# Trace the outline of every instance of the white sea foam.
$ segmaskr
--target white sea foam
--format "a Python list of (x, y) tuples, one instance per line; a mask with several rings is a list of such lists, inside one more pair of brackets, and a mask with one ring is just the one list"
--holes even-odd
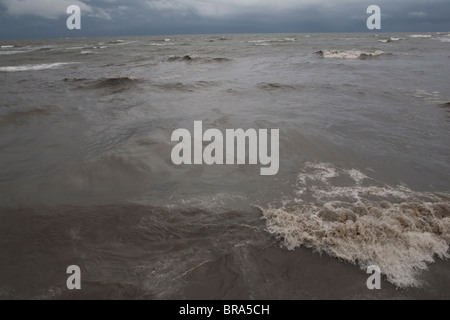
[(15, 50), (13, 51), (0, 51), (0, 55), (11, 55), (23, 53), (28, 51), (19, 51)]
[(73, 63), (68, 62), (70, 63), (56, 63), (40, 64), (28, 65), (12, 66), (0, 67), (0, 72), (12, 72), (31, 71), (37, 71), (51, 69), (56, 69), (62, 67), (66, 65), (73, 64)]
[(279, 39), (267, 39), (251, 40), (247, 42), (250, 43), (257, 45), (268, 45), (271, 43), (277, 43), (290, 42), (294, 42), (298, 40), (294, 37), (285, 37), (287, 38)]
[(248, 43), (262, 43), (269, 42), (272, 40), (252, 40), (248, 41)]
[(415, 38), (430, 38), (433, 36), (429, 35), (411, 35), (408, 37)]
[(67, 50), (80, 50), (85, 48), (86, 47), (81, 47), (78, 46), (74, 47), (69, 47), (65, 49)]
[(369, 51), (349, 50), (348, 51), (342, 50), (324, 50), (317, 52), (320, 54), (325, 58), (346, 59), (359, 59), (365, 57), (373, 57), (378, 56), (384, 54), (384, 52), (380, 50), (373, 51)]
[[(298, 186), (302, 197), (306, 190), (313, 199), (296, 199), (277, 208), (262, 209), (268, 231), (278, 237), (287, 249), (292, 250), (302, 245), (351, 263), (357, 264), (364, 270), (371, 265), (378, 265), (388, 281), (399, 287), (421, 286), (419, 276), (421, 271), (427, 269), (427, 263), (434, 262), (435, 257), (449, 258), (450, 228), (450, 198), (444, 195), (415, 192), (404, 186), (392, 186), (384, 185), (355, 169), (341, 169), (326, 163), (307, 163), (298, 180)], [(348, 186), (335, 186), (332, 179), (348, 176), (355, 182)]]

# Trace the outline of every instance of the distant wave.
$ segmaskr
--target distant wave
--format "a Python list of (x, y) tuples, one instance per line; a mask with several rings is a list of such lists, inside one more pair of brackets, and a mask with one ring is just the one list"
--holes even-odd
[(380, 50), (372, 51), (365, 51), (351, 50), (347, 51), (337, 50), (322, 50), (315, 53), (326, 59), (330, 58), (341, 59), (361, 59), (380, 56), (380, 55), (384, 54), (384, 52)]
[(267, 91), (280, 90), (292, 90), (301, 89), (301, 87), (297, 85), (284, 84), (276, 83), (270, 83), (262, 82), (264, 83), (259, 83), (258, 86), (259, 88)]
[(64, 80), (65, 82), (78, 84), (78, 89), (101, 89), (106, 88), (115, 89), (114, 93), (128, 89), (139, 81), (136, 77), (116, 77), (114, 78), (103, 78), (95, 79), (73, 78), (72, 79), (66, 78)]
[[(2, 45), (4, 46), (0, 46), (1, 50), (0, 51), (0, 55), (11, 55), (23, 53), (30, 52), (30, 50), (22, 50), (16, 45)], [(11, 50), (11, 49), (15, 49), (16, 50)], [(20, 50), (17, 50), (18, 49)]]
[(68, 65), (75, 63), (73, 62), (68, 62), (64, 63), (52, 63), (27, 65), (13, 66), (0, 67), (0, 72), (12, 72), (31, 71), (37, 71), (51, 69), (55, 69)]
[(444, 109), (445, 109), (446, 112), (450, 113), (450, 102), (448, 102), (440, 104), (440, 107)]
[(225, 37), (218, 37), (220, 38), (216, 38), (205, 40), (208, 42), (223, 41), (231, 40)]
[(411, 35), (408, 37), (413, 38), (430, 38), (433, 36), (429, 35)]
[(13, 50), (11, 51), (0, 51), (0, 55), (12, 55), (16, 54), (25, 53), (29, 51), (21, 51)]
[(293, 42), (297, 41), (297, 38), (293, 37), (285, 37), (287, 38), (277, 39), (263, 39), (246, 41), (256, 46), (270, 46), (271, 44), (282, 43), (286, 43)]
[[(450, 197), (446, 195), (415, 192), (403, 186), (388, 186), (374, 180), (357, 170), (345, 170), (326, 163), (306, 163), (304, 170), (298, 176), (298, 194), (300, 198), (280, 207), (261, 208), (269, 232), (278, 237), (286, 247), (291, 250), (303, 245), (345, 261), (359, 265), (364, 270), (371, 265), (378, 265), (388, 281), (399, 287), (420, 287), (419, 273), (427, 268), (427, 263), (434, 262), (435, 256), (443, 259), (450, 258), (448, 251), (450, 242)], [(344, 178), (354, 182), (344, 186), (334, 186), (333, 179)], [(301, 198), (305, 195), (310, 195), (314, 198), (309, 202)]]
[(196, 54), (189, 54), (182, 56), (178, 56), (174, 55), (170, 56), (167, 57), (167, 61), (190, 61), (198, 59), (198, 55)]
[(168, 56), (166, 60), (170, 62), (188, 61), (188, 62), (192, 61), (196, 61), (202, 63), (215, 63), (228, 62), (232, 60), (227, 58), (222, 57), (218, 57), (214, 58), (210, 57), (200, 57), (196, 54), (186, 54), (188, 55), (180, 56)]
[(165, 91), (171, 91), (190, 92), (194, 92), (196, 89), (207, 88), (218, 86), (218, 82), (208, 81), (198, 81), (194, 83), (180, 83), (182, 82), (171, 83), (157, 84), (154, 86)]
[(276, 43), (291, 42), (295, 42), (297, 39), (294, 37), (285, 37), (287, 38), (279, 39), (267, 39), (251, 40), (247, 42), (249, 43)]
[(378, 41), (382, 43), (396, 42), (397, 41), (405, 40), (405, 38), (398, 38), (392, 37), (388, 39), (379, 39)]
[(153, 42), (153, 43), (146, 44), (149, 46), (163, 46), (176, 45), (173, 43), (157, 43)]
[(120, 44), (124, 42), (124, 40), (123, 40), (117, 39), (119, 40), (113, 40), (106, 43), (108, 44)]
[(117, 40), (113, 40), (105, 43), (101, 42), (98, 44), (102, 46), (106, 44), (109, 45), (115, 45), (119, 46), (122, 45), (126, 45), (138, 42), (140, 41), (135, 40), (131, 40), (127, 41), (119, 39)]

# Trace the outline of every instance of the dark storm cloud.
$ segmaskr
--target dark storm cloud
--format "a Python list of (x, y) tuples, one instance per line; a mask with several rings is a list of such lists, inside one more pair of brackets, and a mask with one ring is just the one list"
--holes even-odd
[[(367, 7), (374, 4), (379, 5), (382, 11), (382, 31), (408, 32), (429, 31), (450, 31), (450, 19), (447, 14), (450, 10), (450, 2), (446, 0), (427, 1), (423, 0), (372, 1), (350, 0), (333, 1), (317, 0), (150, 0), (144, 1), (130, 0), (0, 0), (0, 37), (4, 39), (25, 38), (104, 36), (201, 33), (278, 32), (366, 32)], [(82, 30), (67, 30), (65, 22), (67, 18), (66, 9), (71, 3), (80, 6), (82, 13)]]

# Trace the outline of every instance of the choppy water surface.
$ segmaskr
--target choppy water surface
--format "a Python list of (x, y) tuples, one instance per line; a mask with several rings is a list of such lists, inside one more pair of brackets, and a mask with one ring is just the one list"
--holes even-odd
[[(0, 298), (253, 298), (311, 298), (450, 297), (448, 262), (441, 262), (449, 255), (450, 231), (450, 99), (449, 34), (333, 34), (190, 36), (24, 41), (0, 42)], [(280, 129), (280, 170), (276, 176), (260, 176), (260, 165), (173, 165), (171, 134), (178, 127), (193, 131), (194, 121), (203, 121), (203, 129)], [(82, 267), (84, 289), (76, 294), (65, 289), (66, 267), (75, 263)], [(379, 265), (384, 275), (384, 290), (375, 293), (367, 290), (365, 268), (373, 264)]]

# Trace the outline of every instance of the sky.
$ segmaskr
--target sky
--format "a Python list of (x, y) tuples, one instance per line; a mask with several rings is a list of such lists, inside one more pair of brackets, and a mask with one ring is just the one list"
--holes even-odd
[[(270, 0), (0, 0), (0, 39), (14, 39), (78, 37), (127, 36), (184, 34), (274, 33), (352, 32), (450, 32), (450, 0)], [(367, 30), (366, 21), (370, 15), (365, 12), (370, 5), (378, 5), (381, 9), (381, 30)], [(81, 30), (69, 30), (65, 24), (69, 16), (66, 12), (69, 5), (78, 5), (81, 10)]]

